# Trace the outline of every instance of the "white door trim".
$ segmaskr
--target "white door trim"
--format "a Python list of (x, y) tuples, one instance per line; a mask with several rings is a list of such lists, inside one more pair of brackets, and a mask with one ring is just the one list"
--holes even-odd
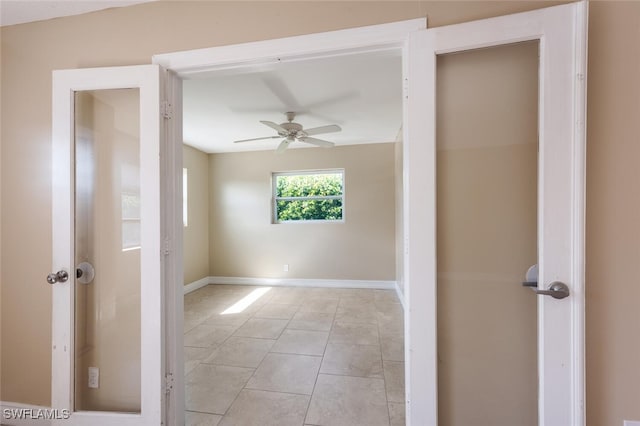
[(286, 61), (297, 61), (390, 49), (402, 47), (411, 32), (426, 28), (426, 19), (413, 19), (398, 22), (341, 30), (231, 45), (154, 55), (152, 62), (174, 72), (181, 78), (189, 78), (209, 72), (237, 69)]
[[(140, 66), (63, 70), (53, 71), (52, 124), (52, 209), (53, 271), (65, 270), (70, 274), (67, 282), (54, 284), (52, 295), (52, 408), (70, 410), (72, 414), (68, 420), (59, 420), (67, 424), (133, 425), (160, 424), (163, 416), (161, 400), (164, 350), (162, 335), (163, 304), (161, 291), (160, 224), (160, 164), (159, 160), (162, 135), (160, 124), (160, 100), (161, 74), (158, 65), (142, 65)], [(93, 412), (73, 412), (74, 406), (74, 297), (75, 271), (74, 240), (74, 136), (74, 92), (88, 90), (120, 89), (121, 88), (140, 88), (140, 151), (140, 177), (141, 193), (144, 198), (141, 208), (141, 241), (145, 249), (141, 251), (141, 359), (141, 414), (132, 414)]]
[[(561, 301), (538, 296), (539, 340), (539, 425), (583, 426), (585, 421), (584, 394), (584, 250), (586, 63), (587, 2), (580, 2), (522, 13), (432, 29), (412, 34), (409, 46), (409, 109), (405, 140), (424, 140), (425, 144), (405, 144), (404, 157), (408, 159), (405, 175), (410, 194), (423, 193), (430, 195), (405, 205), (405, 223), (409, 224), (407, 239), (408, 256), (405, 260), (405, 278), (414, 283), (418, 276), (424, 285), (407, 286), (406, 326), (419, 328), (407, 336), (409, 343), (407, 386), (409, 405), (408, 417), (413, 424), (437, 425), (437, 298), (435, 189), (436, 149), (435, 114), (436, 55), (531, 40), (540, 40), (539, 101), (540, 158), (539, 163), (539, 224), (540, 289), (557, 279), (570, 285), (571, 297)], [(561, 100), (560, 105), (545, 103), (552, 95)], [(545, 377), (553, 377), (555, 386), (545, 383)], [(555, 328), (563, 328), (561, 333), (544, 333)], [(415, 341), (418, 332), (427, 338)], [(419, 299), (420, 308), (412, 308)], [(570, 141), (566, 143), (551, 143), (555, 141)]]
[[(172, 71), (163, 69), (165, 85), (162, 96), (166, 101), (164, 127), (165, 138), (161, 143), (161, 159), (162, 174), (160, 183), (162, 216), (161, 221), (161, 229), (165, 239), (162, 275), (164, 302), (166, 309), (163, 313), (163, 323), (166, 331), (165, 336), (163, 364), (165, 374), (164, 378), (166, 391), (163, 396), (166, 413), (165, 417), (167, 425), (182, 425), (184, 421), (184, 395), (183, 322), (183, 311), (184, 297), (182, 293), (184, 275), (183, 270), (183, 214), (182, 197), (183, 159), (183, 151), (182, 144), (177, 142), (182, 140), (182, 80)], [(176, 392), (181, 396), (176, 398)]]

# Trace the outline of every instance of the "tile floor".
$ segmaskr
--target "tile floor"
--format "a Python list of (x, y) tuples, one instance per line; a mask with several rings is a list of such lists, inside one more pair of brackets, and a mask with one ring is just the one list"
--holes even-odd
[[(317, 425), (356, 426), (404, 426), (404, 357), (403, 310), (393, 290), (275, 287), (208, 285), (185, 296), (185, 343), (186, 425), (290, 426)], [(258, 295), (262, 295), (247, 306), (241, 306)]]

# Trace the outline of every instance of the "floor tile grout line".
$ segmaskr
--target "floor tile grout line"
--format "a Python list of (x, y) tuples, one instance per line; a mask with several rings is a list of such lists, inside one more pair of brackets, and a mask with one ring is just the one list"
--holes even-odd
[(272, 393), (277, 394), (283, 394), (297, 396), (303, 396), (311, 398), (311, 394), (298, 393), (294, 392), (278, 391), (266, 389), (253, 388), (249, 388), (245, 387), (241, 390), (260, 392)]
[(378, 339), (380, 346), (380, 360), (382, 364), (383, 383), (384, 387), (384, 393), (386, 404), (386, 410), (389, 426), (391, 423), (391, 418), (389, 408), (389, 400), (387, 392), (387, 382), (384, 365), (384, 360), (382, 356), (382, 344), (380, 336), (381, 335), (380, 330), (380, 312), (376, 305), (376, 319), (378, 334)]
[[(338, 301), (334, 310), (328, 331), (324, 329), (307, 329), (289, 328), (293, 319), (299, 312), (328, 313), (320, 311), (319, 312), (303, 310), (303, 306), (308, 302), (309, 292), (303, 292), (304, 299), (300, 304), (294, 303), (279, 303), (267, 301), (255, 309), (240, 325), (232, 326), (233, 332), (221, 341), (216, 346), (198, 347), (193, 347), (203, 349), (210, 348), (213, 352), (222, 347), (233, 337), (238, 338), (262, 340), (270, 340), (274, 342), (272, 346), (281, 338), (286, 330), (294, 330), (327, 333), (327, 340), (325, 341), (322, 355), (293, 353), (287, 352), (267, 352), (257, 367), (230, 366), (225, 364), (212, 364), (206, 363), (202, 360), (199, 360), (196, 366), (201, 364), (225, 366), (228, 367), (238, 367), (252, 369), (253, 373), (243, 386), (225, 412), (223, 416), (227, 415), (229, 410), (243, 390), (298, 395), (309, 397), (309, 400), (305, 414), (305, 425), (315, 425), (306, 421), (320, 373), (329, 376), (347, 377), (367, 379), (378, 379), (383, 381), (386, 405), (387, 417), (390, 425), (391, 418), (389, 407), (390, 402), (388, 398), (386, 386), (386, 378), (384, 366), (385, 362), (396, 363), (392, 360), (385, 360), (382, 354), (382, 326), (380, 317), (385, 313), (380, 310), (379, 305), (387, 305), (387, 300), (380, 301), (375, 298), (376, 294), (374, 290), (372, 299), (368, 293), (362, 293), (368, 297), (360, 297), (360, 293), (344, 292), (346, 293), (337, 293), (339, 297), (325, 297)], [(329, 344), (338, 344), (330, 342), (330, 338), (334, 330), (336, 323), (353, 324), (372, 324), (374, 323), (363, 321), (346, 321), (337, 319), (337, 313), (341, 301), (346, 298), (353, 299), (359, 299), (367, 305), (370, 301), (374, 304), (376, 316), (376, 320), (377, 344), (367, 344), (363, 345), (354, 343), (349, 346), (363, 346), (378, 347), (380, 354), (380, 360), (383, 366), (382, 377), (377, 377), (355, 376), (348, 374), (343, 374), (327, 373), (321, 372), (321, 367)], [(311, 394), (303, 394), (292, 392), (285, 392), (263, 389), (254, 389), (246, 387), (248, 383), (255, 375), (255, 373), (262, 364), (269, 353), (304, 356), (311, 357), (320, 358), (320, 364), (317, 371)], [(289, 318), (281, 318), (286, 320), (286, 324), (280, 331), (275, 339), (271, 338), (248, 336), (236, 336), (235, 333), (239, 329), (251, 319), (280, 319), (278, 318), (267, 318), (255, 316), (265, 305), (270, 304), (278, 305), (289, 305), (296, 306), (296, 309)], [(194, 327), (184, 332), (185, 334), (194, 328), (205, 323), (215, 314), (207, 316), (204, 320), (198, 322)], [(221, 416), (220, 414), (203, 412), (203, 414), (209, 414)], [(402, 361), (397, 361), (397, 363), (402, 363)], [(207, 324), (210, 325), (219, 325), (217, 324)], [(285, 287), (289, 289), (293, 287)], [(197, 412), (192, 410), (187, 411)]]
[[(233, 400), (222, 415), (224, 419), (224, 417), (235, 402), (242, 391), (242, 390), (246, 389), (246, 385), (255, 374), (257, 367), (253, 369), (253, 374), (249, 377), (240, 390), (235, 396)], [(222, 343), (215, 348), (213, 348), (214, 351), (218, 348), (222, 346), (230, 337), (238, 337), (240, 336), (235, 336), (235, 332), (250, 319), (254, 317), (255, 313), (254, 314), (250, 314), (248, 318), (239, 326), (231, 333), (231, 335), (224, 339)], [(217, 366), (217, 364), (209, 364), (199, 360), (198, 365), (203, 364), (212, 365)], [(210, 318), (213, 314), (206, 318), (203, 322)], [(218, 416), (220, 414), (214, 413)], [(197, 366), (193, 368), (195, 369)]]
[[(325, 372), (319, 372), (319, 374), (323, 375), (339, 377), (345, 377), (361, 379), (367, 379), (384, 380), (384, 378), (382, 377), (373, 377), (361, 376), (357, 376), (346, 374), (329, 373)], [(385, 392), (386, 394), (386, 389)]]
[[(242, 391), (246, 390), (249, 391), (254, 390), (269, 391), (265, 390), (248, 388), (247, 385), (255, 375), (258, 370), (265, 360), (270, 352), (268, 351), (254, 370), (253, 374), (249, 378), (245, 383), (225, 412), (224, 417), (233, 405)], [(275, 340), (275, 343), (279, 339), (283, 332), (291, 321), (289, 318), (286, 325), (282, 329), (276, 339), (268, 339), (271, 340)], [(247, 320), (256, 318), (257, 319), (261, 319), (256, 317), (254, 312)], [(311, 399), (311, 395), (308, 395), (310, 401)]]
[(194, 413), (210, 415), (218, 416), (222, 416), (221, 414), (208, 412), (202, 411), (193, 410), (189, 410), (185, 409), (185, 413), (187, 412)]
[(229, 405), (225, 411), (224, 415), (223, 413), (223, 418), (225, 417), (242, 392), (243, 390), (247, 389), (246, 386), (247, 384), (255, 374), (256, 369), (254, 369), (253, 373), (247, 380), (242, 387), (235, 396), (233, 400)]
[(318, 353), (313, 354), (307, 353), (291, 352), (273, 351), (271, 350), (267, 353), (273, 354), (288, 355), (293, 355), (308, 356), (322, 358), (325, 356), (322, 354), (316, 354)]
[[(256, 369), (259, 367), (255, 366), (240, 366), (238, 365), (220, 364), (209, 362), (202, 361), (200, 362), (209, 365), (217, 365), (235, 367), (251, 368)], [(229, 336), (231, 337), (229, 338), (234, 337), (238, 339), (250, 339), (264, 341), (269, 341), (269, 340), (273, 341), (272, 348), (275, 343), (277, 341), (273, 339), (259, 338), (247, 337)], [(268, 350), (260, 361), (259, 365), (269, 352)], [(223, 345), (222, 345), (215, 349), (214, 350), (222, 348)], [(207, 358), (214, 354), (213, 353), (208, 356)]]
[(327, 339), (320, 362), (316, 375), (314, 383), (305, 414), (304, 421), (303, 419), (303, 424), (307, 423), (307, 418), (315, 390), (322, 366), (326, 352), (326, 348), (329, 343), (330, 336), (333, 329), (333, 325), (335, 320), (337, 309), (337, 304), (336, 307), (336, 312), (333, 313), (332, 322), (329, 331), (327, 335)]
[[(248, 389), (247, 387), (246, 387), (249, 382), (255, 375), (259, 367), (262, 363), (266, 357), (266, 354), (258, 365), (253, 371), (252, 375), (246, 380), (242, 387), (239, 391), (235, 396), (233, 400), (229, 405), (225, 411), (225, 413), (223, 416), (223, 420), (233, 405), (237, 400), (242, 391)], [(255, 318), (255, 313), (257, 313), (257, 311), (255, 312), (249, 316), (245, 322), (249, 321), (249, 319), (251, 319)]]

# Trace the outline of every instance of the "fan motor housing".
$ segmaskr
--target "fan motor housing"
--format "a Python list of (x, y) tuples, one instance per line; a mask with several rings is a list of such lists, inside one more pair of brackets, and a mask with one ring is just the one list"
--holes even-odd
[(282, 123), (280, 126), (287, 130), (290, 134), (292, 132), (294, 133), (302, 130), (304, 128), (300, 124), (292, 122), (285, 122), (287, 123)]

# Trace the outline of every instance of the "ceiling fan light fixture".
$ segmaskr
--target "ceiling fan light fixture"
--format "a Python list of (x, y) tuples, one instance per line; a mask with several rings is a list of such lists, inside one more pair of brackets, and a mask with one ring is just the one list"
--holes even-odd
[(272, 136), (239, 140), (233, 142), (235, 143), (246, 142), (267, 139), (279, 138), (280, 137), (284, 138), (275, 151), (279, 153), (286, 149), (290, 143), (298, 141), (321, 147), (332, 147), (336, 145), (332, 142), (310, 137), (308, 136), (325, 133), (337, 132), (342, 130), (340, 126), (334, 124), (317, 127), (305, 130), (301, 124), (293, 122), (295, 116), (295, 112), (286, 112), (287, 122), (279, 124), (269, 121), (261, 121), (259, 122), (275, 130), (278, 136)]

